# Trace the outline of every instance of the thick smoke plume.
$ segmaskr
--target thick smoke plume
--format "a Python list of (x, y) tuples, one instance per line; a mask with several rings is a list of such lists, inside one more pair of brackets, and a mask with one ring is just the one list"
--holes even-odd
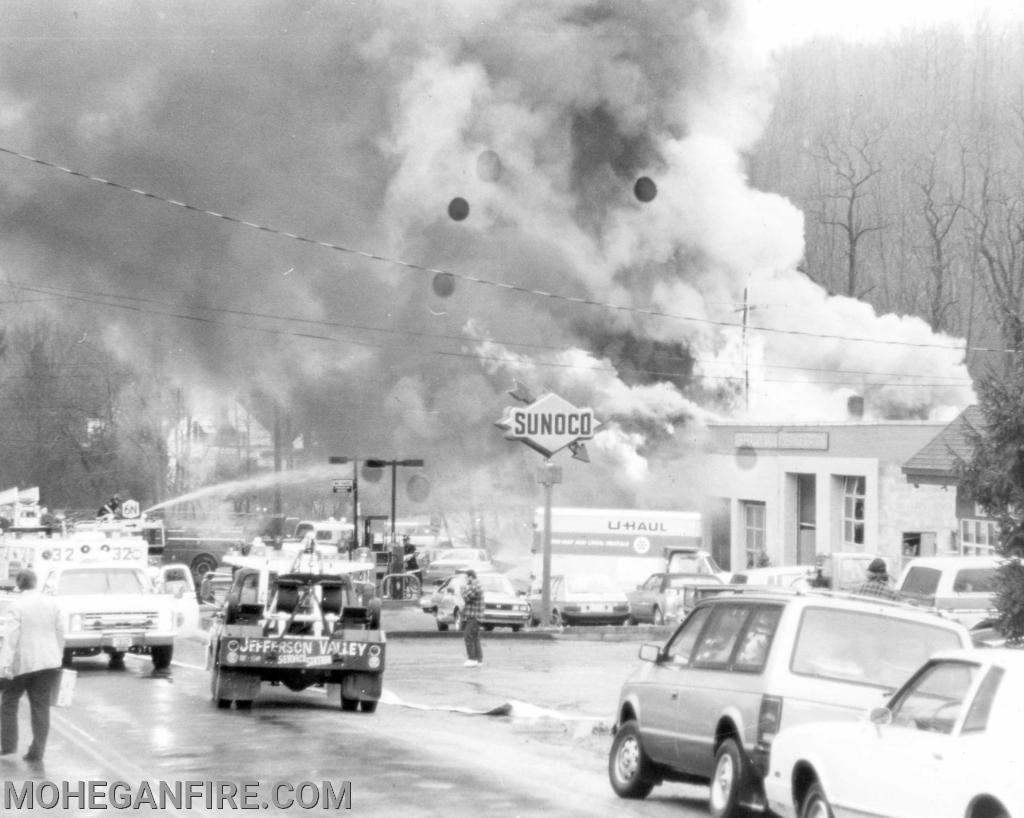
[[(343, 252), (149, 199), (4, 155), (2, 269), (8, 280), (85, 293), (105, 306), (75, 303), (76, 314), (141, 370), (175, 377), (195, 396), (270, 396), (309, 441), (334, 454), (426, 458), (435, 493), (424, 508), (538, 503), (535, 453), (503, 439), (494, 426), (514, 379), (594, 409), (606, 425), (589, 447), (590, 464), (567, 462), (561, 503), (686, 505), (691, 499), (675, 468), (709, 417), (842, 418), (848, 394), (865, 394), (869, 413), (920, 417), (970, 401), (967, 379), (965, 367), (920, 322), (877, 316), (860, 303), (828, 297), (794, 271), (802, 253), (802, 215), (784, 199), (748, 186), (741, 157), (757, 140), (771, 103), (772, 75), (746, 37), (743, 7), (727, 0), (416, 2), (169, 2), (23, 5), (5, 19), (5, 48), (0, 54), (0, 145), (166, 198), (363, 253)], [(657, 196), (642, 202), (633, 192), (638, 177), (653, 179)], [(118, 310), (116, 296), (138, 298), (144, 312)], [(463, 219), (448, 214), (456, 196), (469, 204)]]

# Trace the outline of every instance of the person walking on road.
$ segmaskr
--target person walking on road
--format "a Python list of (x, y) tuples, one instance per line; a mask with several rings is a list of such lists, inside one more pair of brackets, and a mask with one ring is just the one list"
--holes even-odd
[(22, 694), (28, 692), (32, 740), (24, 759), (28, 761), (39, 761), (43, 757), (49, 732), (51, 692), (60, 679), (63, 656), (64, 636), (63, 622), (55, 600), (38, 592), (36, 573), (27, 569), (17, 573), (16, 584), (20, 592), (7, 614), (3, 634), (4, 643), (0, 655), (0, 678), (4, 679), (0, 707), (0, 756), (16, 752), (18, 741), (18, 709)]
[(483, 613), (484, 605), (484, 594), (474, 569), (466, 570), (467, 580), (461, 591), (464, 604), (463, 611), (464, 635), (467, 657), (464, 667), (477, 667), (482, 664), (483, 659), (480, 638), (480, 619)]
[(890, 581), (885, 561), (880, 558), (874, 558), (869, 565), (867, 578), (857, 589), (856, 594), (863, 596), (872, 596), (896, 601), (898, 597)]

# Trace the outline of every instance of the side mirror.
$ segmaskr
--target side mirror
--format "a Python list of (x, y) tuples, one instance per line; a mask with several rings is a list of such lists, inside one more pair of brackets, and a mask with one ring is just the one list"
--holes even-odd
[(869, 714), (869, 720), (873, 723), (879, 726), (891, 724), (893, 715), (891, 710), (886, 706), (880, 706), (872, 709)]
[(653, 643), (643, 643), (640, 647), (638, 655), (641, 660), (656, 663), (660, 661), (661, 657), (661, 647)]

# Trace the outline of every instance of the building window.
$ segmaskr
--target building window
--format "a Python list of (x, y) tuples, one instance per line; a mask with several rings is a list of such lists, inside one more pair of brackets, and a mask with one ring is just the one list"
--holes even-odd
[(747, 568), (765, 566), (768, 562), (765, 545), (766, 511), (765, 503), (761, 502), (744, 501), (742, 504), (746, 554)]
[(844, 480), (843, 495), (843, 541), (845, 546), (854, 546), (858, 551), (864, 548), (865, 489), (865, 478), (861, 476), (845, 476)]
[(994, 553), (998, 542), (998, 527), (996, 522), (991, 520), (969, 519), (962, 519), (960, 524), (961, 530), (961, 555), (990, 555)]

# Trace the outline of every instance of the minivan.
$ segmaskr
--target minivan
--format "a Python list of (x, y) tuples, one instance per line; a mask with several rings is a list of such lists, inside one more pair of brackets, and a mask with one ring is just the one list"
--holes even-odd
[(782, 727), (814, 721), (856, 719), (899, 687), (925, 660), (938, 651), (972, 646), (969, 632), (960, 623), (899, 603), (832, 592), (779, 589), (741, 589), (699, 602), (664, 645), (644, 643), (639, 650), (640, 663), (621, 688), (608, 764), (611, 787), (622, 798), (644, 798), (663, 780), (710, 784), (709, 812), (716, 818), (734, 818), (765, 806), (763, 781), (772, 739)]

